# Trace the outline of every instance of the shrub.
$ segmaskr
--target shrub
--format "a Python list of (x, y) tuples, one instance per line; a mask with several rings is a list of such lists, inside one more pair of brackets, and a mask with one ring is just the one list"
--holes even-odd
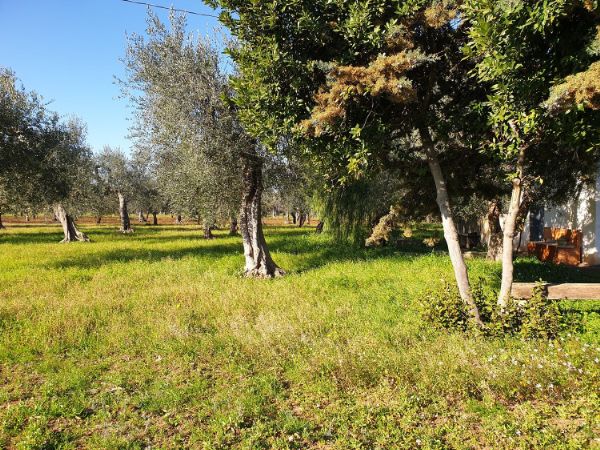
[[(480, 279), (473, 283), (472, 296), (479, 309), (481, 318), (485, 325), (484, 333), (489, 336), (500, 336), (508, 334), (519, 334), (526, 339), (554, 339), (558, 334), (561, 322), (561, 313), (557, 303), (548, 299), (542, 283), (537, 283), (530, 300), (521, 302), (511, 298), (505, 308), (501, 310), (497, 303), (497, 292), (493, 289), (486, 287), (484, 282)], [(429, 291), (426, 295), (423, 307), (423, 316), (425, 320), (436, 328), (460, 331), (465, 331), (469, 329), (468, 311), (455, 286), (445, 281), (442, 289)]]
[(423, 312), (425, 320), (433, 325), (437, 328), (466, 331), (468, 323), (468, 312), (455, 286), (445, 281), (442, 290), (434, 290), (430, 291), (426, 294)]
[(548, 299), (544, 286), (540, 283), (537, 283), (533, 291), (531, 298), (524, 304), (523, 308), (524, 312), (522, 325), (520, 330), (522, 337), (530, 339), (538, 338), (545, 339), (554, 339), (558, 334), (560, 328), (561, 314), (557, 302), (552, 300)]

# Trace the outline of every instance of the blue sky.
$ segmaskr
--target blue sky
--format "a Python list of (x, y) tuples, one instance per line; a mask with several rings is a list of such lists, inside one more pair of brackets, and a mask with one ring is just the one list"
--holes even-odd
[[(124, 77), (123, 65), (119, 60), (124, 54), (127, 33), (144, 33), (147, 7), (116, 0), (0, 0), (0, 66), (12, 68), (27, 89), (36, 91), (51, 103), (48, 108), (65, 116), (76, 115), (84, 120), (88, 127), (88, 141), (96, 152), (105, 145), (118, 146), (129, 152), (131, 144), (127, 138), (131, 112), (125, 100), (118, 99), (119, 89), (114, 83), (114, 76)], [(206, 13), (214, 13), (199, 0), (148, 0), (149, 3)], [(211, 33), (218, 25), (217, 19), (188, 15), (188, 30), (205, 34)], [(163, 20), (167, 19), (168, 11), (153, 9)]]

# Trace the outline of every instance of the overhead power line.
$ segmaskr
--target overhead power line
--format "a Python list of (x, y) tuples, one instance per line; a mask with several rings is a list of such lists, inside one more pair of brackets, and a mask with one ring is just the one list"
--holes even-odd
[(130, 3), (142, 5), (155, 8), (176, 11), (198, 16), (210, 17), (219, 19), (219, 17), (215, 15), (203, 13), (200, 13), (192, 11), (163, 6), (134, 0), (122, 0), (122, 1)]

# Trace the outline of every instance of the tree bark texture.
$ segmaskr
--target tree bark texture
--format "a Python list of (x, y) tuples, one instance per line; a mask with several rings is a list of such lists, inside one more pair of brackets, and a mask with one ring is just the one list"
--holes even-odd
[(55, 215), (61, 224), (63, 229), (64, 238), (60, 243), (66, 243), (80, 241), (87, 242), (91, 240), (82, 232), (78, 230), (72, 217), (66, 211), (62, 204), (59, 203), (54, 205), (53, 210)]
[(480, 317), (478, 309), (473, 299), (470, 286), (467, 267), (461, 251), (458, 234), (454, 220), (449, 196), (446, 181), (434, 148), (432, 140), (428, 130), (420, 130), (427, 157), (427, 161), (434, 180), (436, 192), (436, 200), (442, 219), (443, 230), (460, 295), (469, 310), (470, 318), (474, 321), (476, 325), (481, 327), (483, 324)]
[(141, 223), (147, 223), (147, 220), (144, 215), (142, 211), (139, 211), (138, 214), (138, 222)]
[(0, 229), (4, 229), (6, 227), (3, 224), (2, 217), (2, 213), (0, 213)]
[(513, 251), (513, 242), (516, 232), (516, 228), (517, 222), (521, 208), (521, 199), (523, 191), (524, 159), (525, 157), (524, 150), (521, 150), (517, 163), (517, 175), (512, 181), (512, 191), (509, 209), (504, 222), (503, 233), (502, 264), (502, 277), (500, 290), (498, 298), (498, 303), (502, 309), (507, 306), (510, 296), (514, 276)]
[(489, 236), (487, 244), (488, 249), (487, 252), (487, 259), (495, 261), (501, 261), (503, 238), (502, 233), (502, 229), (500, 225), (501, 205), (499, 200), (495, 199), (490, 202), (487, 218), (489, 231)]
[(175, 219), (174, 223), (178, 225), (181, 224), (182, 224), (182, 218), (181, 214), (178, 214)]
[(127, 200), (125, 196), (120, 192), (118, 192), (120, 221), (121, 222), (120, 232), (125, 233), (132, 233), (133, 231), (130, 220), (127, 207)]
[(210, 224), (209, 223), (205, 221), (203, 226), (204, 238), (207, 239), (214, 239), (214, 237), (212, 233), (212, 229)]
[(240, 230), (243, 242), (245, 261), (245, 276), (250, 277), (269, 278), (283, 275), (284, 271), (277, 266), (270, 255), (264, 236), (262, 227), (261, 200), (263, 187), (262, 180), (262, 162), (259, 156), (255, 154), (244, 154), (243, 159), (243, 188), (242, 205), (240, 215)]
[(238, 229), (238, 222), (236, 217), (232, 217), (230, 221), (230, 224), (229, 235), (233, 236), (237, 235)]
[(153, 225), (158, 225), (157, 214), (156, 212), (152, 212), (153, 220)]
[(303, 227), (304, 224), (306, 219), (306, 215), (304, 212), (300, 211), (297, 213), (298, 221), (298, 227)]
[(316, 226), (315, 231), (317, 234), (321, 234), (323, 230), (324, 224), (324, 222), (323, 221), (319, 221)]

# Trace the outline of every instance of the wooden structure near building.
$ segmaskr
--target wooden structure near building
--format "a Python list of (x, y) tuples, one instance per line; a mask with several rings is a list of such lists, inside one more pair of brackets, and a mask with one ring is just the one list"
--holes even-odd
[(573, 230), (562, 228), (555, 228), (545, 227), (543, 231), (543, 240), (529, 242), (527, 247), (529, 255), (536, 255), (540, 261), (576, 266), (582, 262), (582, 234), (581, 230)]
[[(600, 300), (600, 283), (548, 283), (544, 285), (548, 298), (557, 300), (561, 299), (580, 300)], [(513, 283), (511, 295), (515, 298), (520, 299), (526, 299), (530, 298), (536, 283)]]

